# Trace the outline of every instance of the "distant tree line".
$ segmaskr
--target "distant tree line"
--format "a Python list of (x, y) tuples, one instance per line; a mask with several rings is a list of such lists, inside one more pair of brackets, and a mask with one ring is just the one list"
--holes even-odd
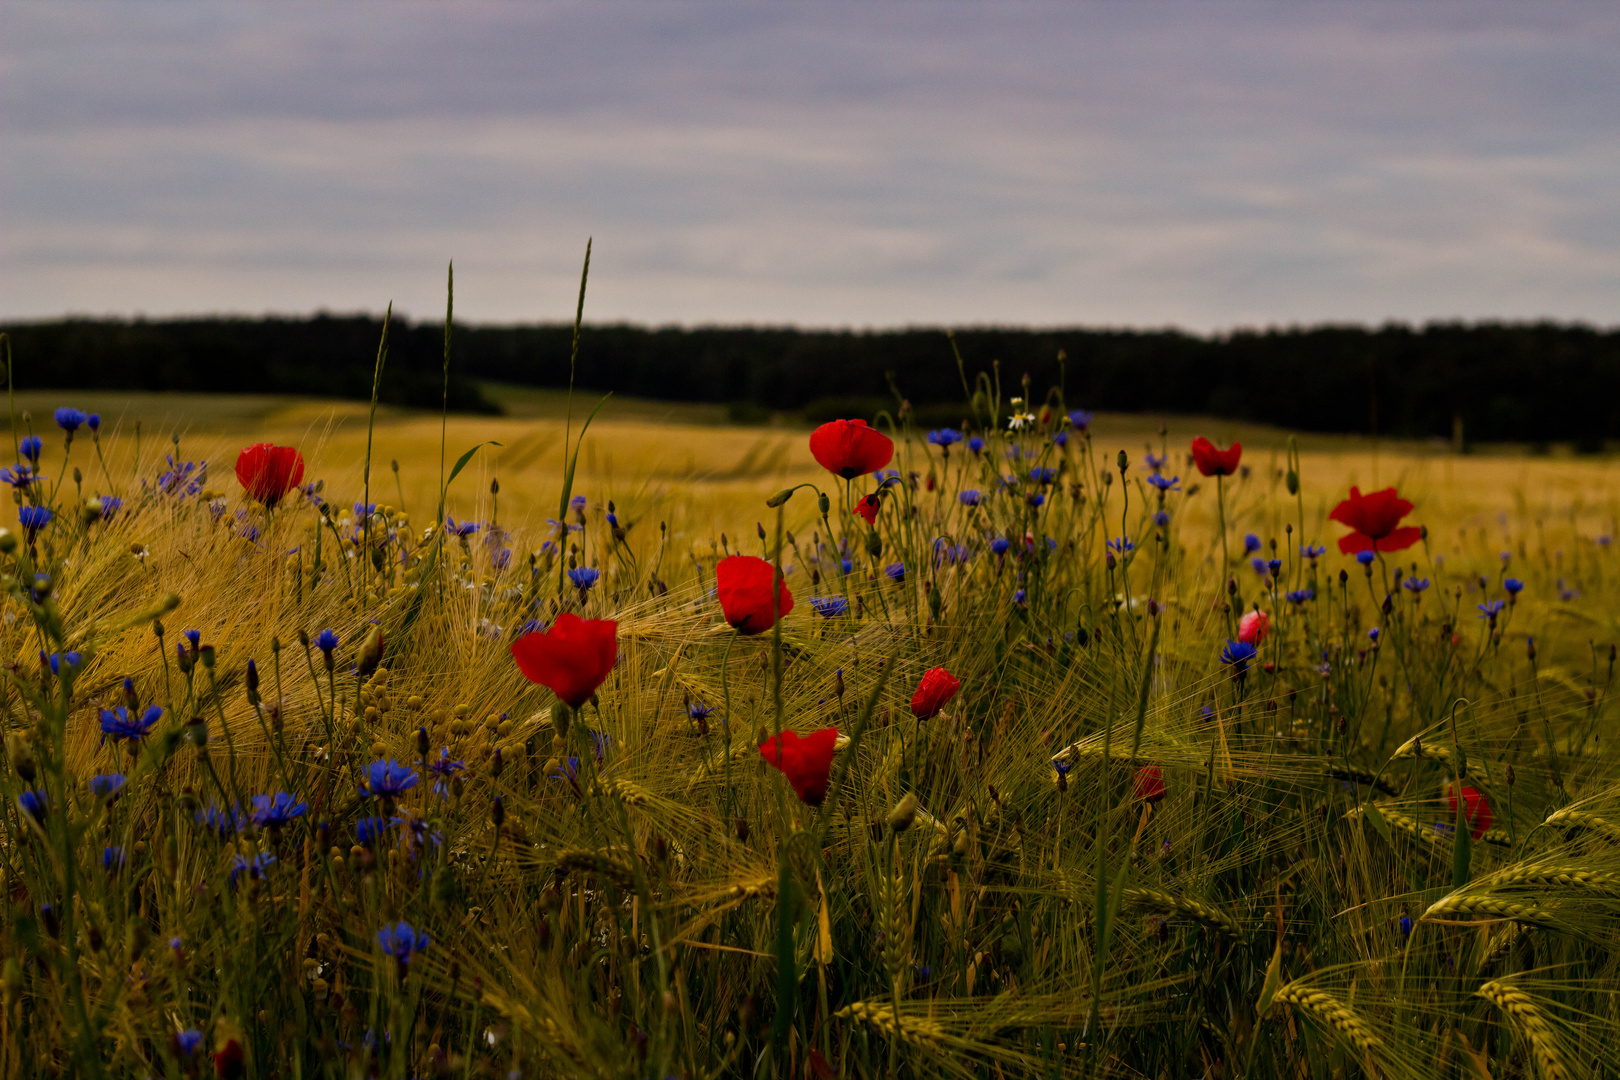
[[(1620, 436), (1620, 331), (1540, 322), (1288, 328), (1202, 336), (1171, 330), (963, 328), (953, 334), (970, 386), (980, 372), (999, 372), (1004, 397), (1016, 393), (1026, 372), (1037, 393), (1061, 381), (1071, 408), (1205, 414), (1315, 431), (1451, 438), (1459, 427), (1469, 441), (1570, 442), (1589, 450)], [(787, 409), (814, 419), (893, 408), (895, 388), (932, 421), (953, 422), (969, 415), (951, 341), (940, 328), (861, 332), (759, 327), (651, 328), (627, 325), (590, 325), (582, 336), (576, 386), (667, 400), (730, 403), (738, 417)], [(12, 325), (17, 386), (273, 392), (368, 398), (381, 320), (320, 315), (305, 319), (69, 320)], [(456, 326), (453, 340), (450, 407), (462, 411), (493, 411), (474, 381), (482, 378), (540, 387), (567, 386), (571, 325)], [(384, 401), (437, 409), (442, 393), (442, 325), (394, 321), (382, 394)]]

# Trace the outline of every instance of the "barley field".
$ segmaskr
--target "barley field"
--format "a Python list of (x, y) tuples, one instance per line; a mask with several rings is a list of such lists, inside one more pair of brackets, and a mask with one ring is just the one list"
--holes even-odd
[[(1611, 742), (1620, 484), (1609, 460), (1312, 436), (1183, 417), (1085, 415), (1055, 391), (984, 412), (964, 401), (962, 428), (922, 432), (902, 409), (876, 429), (727, 426), (722, 408), (608, 399), (587, 429), (594, 398), (496, 387), (508, 415), (475, 420), (297, 399), (18, 392), (4, 566), (0, 1076), (527, 1077), (1606, 1077), (1620, 1074), (1620, 763)], [(1198, 436), (1244, 448), (1227, 467), (1192, 446)], [(1369, 555), (1341, 552), (1340, 537), (1366, 535)], [(1364, 499), (1391, 487), (1412, 509)]]

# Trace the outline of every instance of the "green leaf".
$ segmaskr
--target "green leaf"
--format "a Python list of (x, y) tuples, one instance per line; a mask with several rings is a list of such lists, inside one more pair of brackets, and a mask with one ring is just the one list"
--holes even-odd
[(485, 446), (504, 446), (500, 442), (491, 440), (474, 446), (464, 453), (456, 462), (445, 482), (446, 489), (466, 466), (477, 451)]
[(582, 427), (581, 434), (575, 442), (572, 455), (566, 467), (562, 492), (558, 513), (558, 520), (564, 520), (571, 496), (578, 455), (586, 433), (592, 421), (611, 396), (611, 392), (601, 399), (593, 409)]

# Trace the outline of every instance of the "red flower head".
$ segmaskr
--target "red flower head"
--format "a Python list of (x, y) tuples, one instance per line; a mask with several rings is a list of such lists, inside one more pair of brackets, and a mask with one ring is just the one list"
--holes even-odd
[(1134, 797), (1138, 800), (1144, 800), (1155, 803), (1165, 797), (1166, 791), (1160, 768), (1156, 766), (1144, 766), (1137, 769)]
[(936, 716), (960, 689), (960, 682), (943, 667), (934, 667), (924, 674), (911, 700), (911, 710), (918, 719), (928, 719)]
[[(1473, 787), (1463, 787), (1462, 794), (1465, 806), (1464, 816), (1470, 827), (1473, 839), (1478, 839), (1491, 828), (1493, 821), (1493, 814), (1485, 797)], [(1454, 821), (1458, 808), (1456, 791), (1448, 787), (1449, 807)]]
[(1242, 452), (1241, 442), (1234, 442), (1227, 450), (1220, 450), (1205, 437), (1199, 436), (1192, 441), (1191, 450), (1196, 466), (1202, 475), (1207, 476), (1233, 475), (1237, 472)]
[[(726, 621), (743, 635), (759, 634), (773, 627), (771, 585), (777, 570), (771, 562), (759, 557), (735, 555), (721, 560), (716, 567), (717, 592)], [(778, 582), (776, 598), (777, 617), (786, 616), (794, 607), (794, 598), (784, 582)]]
[(273, 507), (291, 490), (300, 484), (304, 473), (304, 462), (297, 448), (280, 446), (269, 443), (257, 443), (244, 448), (239, 454), (235, 467), (236, 476), (249, 496), (269, 507)]
[(834, 726), (813, 732), (802, 738), (792, 731), (787, 731), (760, 744), (759, 749), (765, 760), (784, 774), (801, 800), (809, 806), (819, 807), (826, 795), (838, 731)]
[(1254, 610), (1247, 613), (1239, 620), (1238, 631), (1238, 641), (1256, 645), (1260, 644), (1269, 633), (1269, 617), (1264, 611)]
[(612, 620), (584, 620), (569, 611), (559, 615), (550, 630), (526, 635), (512, 643), (511, 652), (525, 678), (549, 688), (564, 702), (576, 709), (589, 700), (611, 671), (617, 658), (616, 622)]
[(222, 1080), (235, 1080), (245, 1075), (245, 1057), (242, 1043), (234, 1038), (227, 1040), (221, 1048), (215, 1051), (213, 1056), (215, 1075)]
[(891, 439), (867, 425), (863, 419), (837, 420), (819, 426), (810, 436), (810, 449), (817, 462), (836, 475), (848, 480), (881, 469), (893, 458), (893, 444)]
[(881, 507), (881, 499), (878, 494), (873, 493), (859, 500), (854, 511), (871, 525), (875, 525), (876, 518)]
[(1367, 550), (1389, 552), (1403, 550), (1418, 542), (1422, 535), (1421, 529), (1414, 526), (1399, 526), (1400, 519), (1411, 512), (1414, 508), (1411, 502), (1398, 496), (1396, 488), (1392, 487), (1363, 496), (1357, 487), (1351, 486), (1349, 498), (1337, 505), (1329, 515), (1331, 519), (1350, 526), (1354, 531), (1338, 540), (1341, 553), (1354, 554)]

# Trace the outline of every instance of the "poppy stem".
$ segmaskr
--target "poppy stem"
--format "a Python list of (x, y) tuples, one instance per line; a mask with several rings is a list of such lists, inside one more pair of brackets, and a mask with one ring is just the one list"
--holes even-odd
[(733, 814), (733, 788), (731, 778), (732, 751), (731, 706), (729, 683), (729, 662), (732, 650), (738, 635), (732, 633), (728, 638), (722, 661), (723, 718), (725, 811), (722, 821), (731, 821)]

